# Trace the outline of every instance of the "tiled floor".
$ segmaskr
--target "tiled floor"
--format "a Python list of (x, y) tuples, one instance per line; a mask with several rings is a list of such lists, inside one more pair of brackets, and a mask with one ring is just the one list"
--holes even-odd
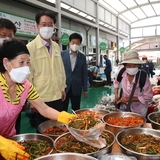
[[(109, 96), (112, 92), (113, 94), (113, 87), (111, 88), (107, 88), (103, 86), (99, 86), (101, 87), (96, 87), (88, 88), (88, 98), (86, 98), (82, 97), (81, 100), (81, 108), (93, 108), (99, 101), (103, 96), (109, 94)], [(21, 116), (21, 133), (34, 133), (36, 132), (35, 128), (30, 125), (28, 117), (26, 116), (24, 112), (23, 112)], [(71, 113), (71, 110), (69, 105), (69, 110), (67, 111)]]

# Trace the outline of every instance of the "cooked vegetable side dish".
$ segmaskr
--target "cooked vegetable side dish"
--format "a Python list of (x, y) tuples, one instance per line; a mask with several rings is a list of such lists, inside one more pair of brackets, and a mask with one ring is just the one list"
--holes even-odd
[(82, 112), (78, 113), (79, 114), (91, 116), (98, 119), (101, 119), (101, 116), (97, 113), (93, 111), (80, 111)]
[(155, 117), (153, 121), (157, 123), (160, 123), (160, 115), (156, 117)]
[[(87, 144), (83, 142), (78, 141), (70, 134), (68, 134), (60, 138), (57, 142), (56, 148), (58, 151), (69, 152), (81, 153), (83, 154), (95, 152), (101, 150), (98, 148), (96, 148)], [(106, 147), (110, 145), (113, 141), (113, 139), (108, 133), (104, 132), (101, 135), (102, 137), (106, 139)]]
[(118, 126), (139, 126), (137, 125), (143, 124), (144, 120), (142, 118), (138, 117), (120, 117), (118, 118), (111, 118), (107, 119), (107, 121), (106, 122), (113, 125)]
[(122, 137), (121, 141), (120, 143), (125, 147), (130, 150), (140, 153), (145, 154), (155, 155), (156, 154), (160, 154), (160, 139), (157, 139), (151, 135), (141, 134), (139, 135), (131, 135)]
[(30, 159), (28, 160), (32, 160), (41, 156), (48, 154), (52, 149), (50, 145), (47, 141), (31, 140), (26, 140), (28, 141), (19, 142), (19, 144), (25, 147), (25, 151), (30, 155)]
[(65, 125), (63, 126), (54, 126), (45, 130), (44, 133), (45, 134), (59, 135), (64, 134), (62, 133), (67, 133), (68, 131), (67, 127)]
[(82, 114), (77, 114), (77, 116), (71, 119), (68, 126), (73, 128), (83, 130), (87, 130), (93, 127), (100, 122), (99, 121), (99, 120), (91, 116)]

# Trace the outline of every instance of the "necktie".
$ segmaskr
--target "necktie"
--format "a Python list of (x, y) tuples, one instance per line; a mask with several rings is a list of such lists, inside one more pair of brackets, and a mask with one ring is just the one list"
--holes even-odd
[(50, 49), (50, 43), (46, 43), (46, 45), (45, 46), (47, 47), (49, 54), (50, 52), (49, 53)]

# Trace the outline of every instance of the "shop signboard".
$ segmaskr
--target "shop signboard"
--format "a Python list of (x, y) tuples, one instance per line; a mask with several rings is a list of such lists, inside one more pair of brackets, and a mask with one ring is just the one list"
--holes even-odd
[(35, 37), (37, 34), (38, 33), (36, 27), (36, 22), (33, 20), (26, 18), (15, 15), (9, 14), (10, 13), (1, 12), (0, 10), (0, 18), (5, 18), (11, 20), (15, 25), (17, 29), (16, 35), (20, 35), (25, 36)]
[(120, 53), (124, 53), (126, 49), (123, 47), (120, 48)]
[(101, 42), (99, 47), (100, 47), (101, 50), (106, 50), (106, 48), (107, 46), (105, 42)]
[(61, 40), (62, 45), (68, 45), (69, 41), (69, 35), (66, 33), (64, 33), (63, 35), (62, 33)]

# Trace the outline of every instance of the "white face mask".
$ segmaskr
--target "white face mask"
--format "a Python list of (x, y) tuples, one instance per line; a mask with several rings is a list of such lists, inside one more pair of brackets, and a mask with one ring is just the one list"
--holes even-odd
[(74, 45), (70, 45), (70, 49), (75, 52), (79, 50), (80, 46), (75, 44)]
[(0, 45), (2, 45), (4, 41), (5, 40), (9, 40), (11, 38), (7, 37), (5, 38), (0, 38)]
[(126, 68), (126, 72), (130, 75), (136, 75), (138, 71), (138, 68)]
[(52, 27), (41, 27), (39, 31), (40, 35), (45, 39), (50, 39), (52, 36), (54, 32), (53, 30), (55, 29)]
[(28, 66), (23, 66), (25, 67), (13, 68), (12, 69), (9, 73), (10, 76), (13, 82), (20, 83), (22, 83), (26, 80), (30, 73), (30, 70)]

